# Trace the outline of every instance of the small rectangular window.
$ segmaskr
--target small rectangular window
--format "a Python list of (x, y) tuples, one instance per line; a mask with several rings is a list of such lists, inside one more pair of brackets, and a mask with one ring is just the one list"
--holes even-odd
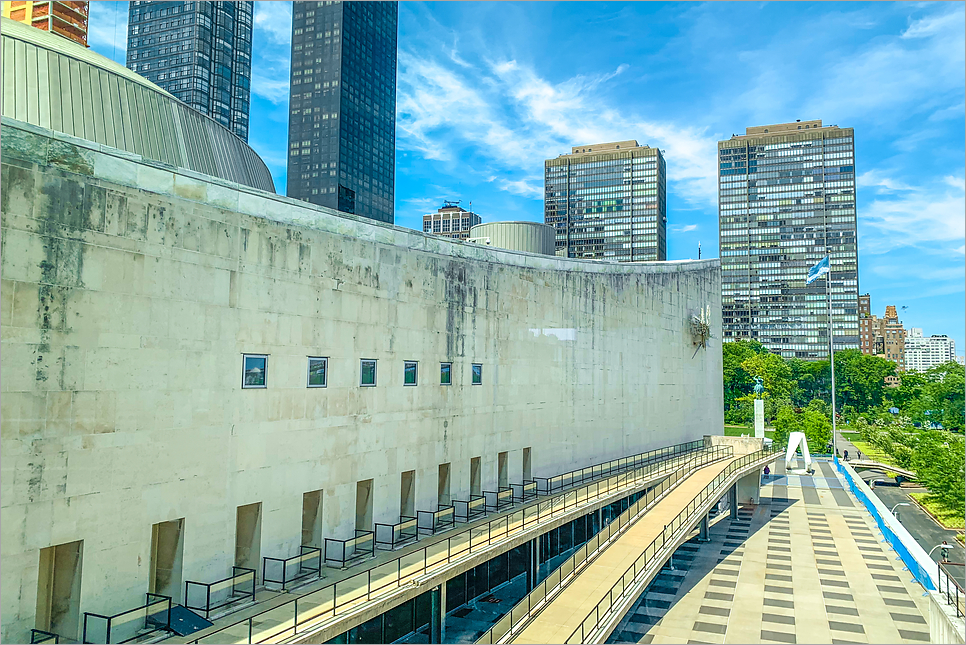
[(376, 365), (377, 361), (374, 359), (361, 359), (361, 371), (360, 386), (376, 386)]
[(413, 386), (417, 385), (417, 362), (413, 361), (406, 361), (404, 364), (404, 386)]
[(482, 385), (482, 364), (472, 364), (472, 385)]
[(308, 357), (307, 387), (311, 388), (318, 387), (326, 387), (327, 381), (327, 358), (323, 357)]
[(451, 383), (452, 363), (441, 363), (440, 382), (441, 385), (450, 385)]
[(267, 355), (243, 354), (243, 388), (267, 388)]

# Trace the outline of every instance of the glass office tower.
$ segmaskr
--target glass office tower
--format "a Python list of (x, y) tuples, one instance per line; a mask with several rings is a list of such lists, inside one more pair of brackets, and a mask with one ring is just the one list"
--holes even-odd
[(563, 257), (625, 261), (643, 261), (666, 260), (666, 166), (661, 150), (627, 141), (573, 147), (571, 153), (545, 161), (545, 223), (556, 229), (556, 254)]
[(719, 142), (719, 237), (722, 272), (722, 307), (724, 340), (755, 339), (782, 356), (816, 360), (828, 356), (828, 322), (825, 277), (805, 286), (806, 271), (829, 252), (831, 259), (833, 341), (835, 349), (859, 348), (857, 244), (856, 230), (854, 130), (825, 125), (819, 120), (746, 128), (746, 134)]
[(290, 103), (287, 196), (388, 223), (394, 222), (395, 103), (397, 28), (397, 2), (312, 2), (294, 2)]
[(210, 116), (247, 142), (249, 132), (250, 92), (253, 2), (203, 1), (149, 1), (133, 0), (129, 5), (127, 67), (143, 76), (194, 108)]

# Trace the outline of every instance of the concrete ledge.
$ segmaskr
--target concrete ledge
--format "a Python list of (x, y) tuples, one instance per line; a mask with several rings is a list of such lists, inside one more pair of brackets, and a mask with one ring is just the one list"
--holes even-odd
[[(958, 616), (955, 607), (947, 603), (945, 594), (938, 592), (930, 592), (929, 611), (928, 619), (929, 623), (930, 642), (940, 644), (963, 644), (966, 640), (966, 628), (963, 616)], [(960, 599), (964, 599), (961, 594)]]
[(705, 435), (704, 439), (705, 443), (705, 447), (730, 446), (733, 448), (733, 455), (738, 456), (748, 454), (762, 450), (764, 446), (764, 441), (762, 438), (750, 437), (741, 437), (710, 435)]

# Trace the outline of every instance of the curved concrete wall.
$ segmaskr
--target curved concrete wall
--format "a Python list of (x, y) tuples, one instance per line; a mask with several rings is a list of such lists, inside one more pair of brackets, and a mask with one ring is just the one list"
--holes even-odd
[(546, 255), (555, 255), (555, 231), (553, 227), (543, 223), (523, 221), (517, 222), (493, 222), (476, 225), (471, 228), (469, 236), (470, 241), (503, 249)]
[(67, 39), (3, 18), (2, 22), (3, 84), (2, 115), (140, 155), (144, 158), (222, 178), (237, 183), (273, 192), (274, 186), (270, 171), (258, 155), (241, 139), (211, 118), (186, 105), (167, 92), (133, 72)]
[[(436, 508), (439, 464), (451, 463), (451, 495), (462, 500), (469, 494), (470, 459), (481, 457), (483, 490), (496, 490), (499, 452), (509, 453), (509, 482), (521, 481), (524, 448), (532, 449), (532, 476), (546, 476), (611, 458), (718, 433), (722, 422), (720, 318), (714, 313), (710, 349), (697, 349), (688, 329), (691, 314), (721, 311), (718, 260), (627, 265), (537, 256), (470, 245), (336, 213), (310, 204), (143, 162), (81, 140), (4, 119), (2, 133), (2, 318), (4, 330), (2, 444), (3, 640), (23, 640), (35, 617), (39, 549), (83, 539), (82, 611), (112, 613), (139, 603), (148, 587), (152, 524), (184, 517), (184, 580), (211, 581), (224, 577), (233, 563), (236, 507), (261, 501), (261, 556), (290, 556), (300, 544), (302, 493), (323, 489), (324, 537), (347, 538), (354, 527), (357, 481), (373, 479), (374, 522), (394, 521), (399, 513), (401, 472), (416, 471), (416, 509)], [(243, 352), (269, 354), (267, 389), (241, 389)], [(306, 388), (306, 356), (329, 357), (328, 388)], [(378, 359), (377, 387), (358, 386), (362, 358)], [(403, 363), (419, 360), (419, 385), (403, 386)], [(439, 385), (439, 363), (453, 362), (453, 385)], [(483, 364), (482, 385), (471, 385), (471, 363)]]

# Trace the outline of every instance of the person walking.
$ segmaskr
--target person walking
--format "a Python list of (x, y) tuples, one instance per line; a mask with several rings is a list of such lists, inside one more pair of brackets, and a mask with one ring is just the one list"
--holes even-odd
[(844, 459), (845, 461), (849, 461), (849, 452), (848, 450), (844, 450)]

